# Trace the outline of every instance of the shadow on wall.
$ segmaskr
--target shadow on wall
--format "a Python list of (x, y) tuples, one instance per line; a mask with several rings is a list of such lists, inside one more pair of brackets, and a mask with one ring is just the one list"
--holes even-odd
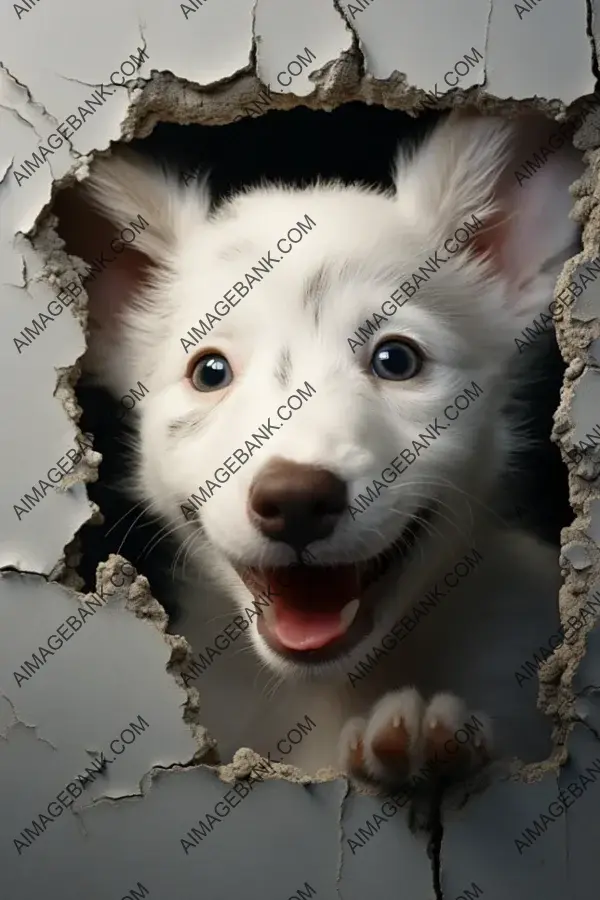
[[(200, 170), (210, 169), (210, 190), (215, 202), (241, 187), (260, 183), (264, 179), (282, 180), (300, 186), (314, 181), (317, 176), (392, 188), (390, 173), (399, 141), (420, 142), (440, 116), (430, 111), (415, 120), (400, 112), (352, 102), (328, 113), (300, 108), (289, 111), (272, 111), (217, 128), (211, 126), (159, 124), (148, 138), (131, 142), (135, 150), (178, 167), (187, 183)], [(167, 599), (175, 543), (160, 534), (161, 526), (123, 497), (118, 484), (128, 472), (127, 409), (144, 399), (129, 398), (121, 404), (99, 389), (79, 386), (78, 395), (83, 411), (81, 430), (95, 434), (95, 447), (104, 455), (98, 482), (88, 486), (89, 495), (105, 514), (105, 526), (82, 529), (83, 560), (80, 571), (89, 589), (94, 589), (96, 564), (118, 549), (150, 579), (155, 596), (162, 602)], [(571, 521), (566, 474), (558, 451), (549, 438), (564, 367), (552, 332), (540, 339), (527, 356), (537, 373), (521, 391), (516, 402), (524, 420), (529, 421), (528, 445), (518, 452), (506, 480), (507, 515), (546, 539), (558, 543), (560, 530)], [(144, 386), (137, 385), (137, 395), (143, 398)], [(177, 612), (164, 603), (169, 615)]]

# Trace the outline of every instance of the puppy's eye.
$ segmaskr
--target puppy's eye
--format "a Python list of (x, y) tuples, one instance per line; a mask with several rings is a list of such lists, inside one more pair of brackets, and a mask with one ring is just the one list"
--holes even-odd
[(383, 379), (400, 381), (410, 379), (416, 376), (423, 366), (423, 357), (415, 346), (407, 341), (398, 339), (384, 341), (376, 348), (372, 357), (371, 366), (374, 374)]
[(215, 352), (211, 352), (198, 359), (189, 374), (189, 379), (194, 387), (199, 391), (206, 392), (220, 390), (228, 386), (233, 379), (233, 375), (230, 365), (224, 356)]

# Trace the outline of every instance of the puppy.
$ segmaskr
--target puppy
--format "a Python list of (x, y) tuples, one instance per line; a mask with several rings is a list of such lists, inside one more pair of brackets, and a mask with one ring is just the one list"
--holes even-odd
[(415, 153), (398, 155), (394, 193), (332, 183), (297, 189), (279, 185), (243, 191), (212, 210), (205, 181), (183, 185), (178, 177), (124, 151), (96, 162), (82, 187), (58, 200), (59, 225), (68, 250), (89, 262), (116, 235), (115, 256), (89, 285), (90, 339), (84, 365), (119, 398), (141, 381), (148, 393), (132, 412), (136, 419), (134, 492), (180, 539), (187, 572), (177, 588), (185, 614), (181, 629), (195, 652), (186, 681), (200, 690), (202, 721), (218, 741), (223, 760), (243, 745), (311, 772), (333, 766), (382, 783), (397, 783), (416, 773), (443, 748), (469, 766), (497, 753), (534, 761), (549, 751), (549, 722), (536, 707), (537, 679), (515, 675), (558, 627), (559, 553), (524, 533), (510, 530), (494, 511), (500, 475), (506, 467), (515, 428), (505, 415), (516, 337), (549, 305), (557, 275), (577, 236), (568, 188), (583, 170), (573, 148), (558, 149), (527, 179), (515, 177), (518, 167), (543, 144), (551, 125), (531, 118), (513, 121), (452, 113)]

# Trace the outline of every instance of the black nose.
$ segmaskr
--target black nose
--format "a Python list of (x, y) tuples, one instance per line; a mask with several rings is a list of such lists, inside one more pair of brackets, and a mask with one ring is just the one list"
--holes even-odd
[(296, 549), (302, 549), (312, 542), (330, 535), (347, 505), (347, 492), (345, 483), (334, 474), (326, 469), (281, 459), (274, 459), (259, 472), (250, 488), (249, 497), (250, 519), (265, 536), (291, 545)]

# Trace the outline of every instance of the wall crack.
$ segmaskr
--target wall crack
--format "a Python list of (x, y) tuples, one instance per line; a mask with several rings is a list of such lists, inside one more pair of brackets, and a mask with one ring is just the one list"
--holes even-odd
[(596, 78), (596, 89), (600, 80), (600, 71), (599, 67), (593, 28), (594, 20), (594, 11), (593, 4), (594, 0), (586, 0), (587, 21), (586, 28), (586, 32), (590, 40), (591, 52), (591, 63), (592, 71)]
[[(0, 70), (4, 71), (9, 79), (19, 88), (24, 92), (28, 102), (50, 120), (53, 128), (57, 128), (60, 124), (58, 120), (46, 109), (44, 105), (34, 99), (29, 88), (23, 83), (18, 80), (7, 67), (5, 64), (0, 61)], [(74, 148), (70, 139), (65, 139), (66, 143), (71, 153), (77, 160), (80, 156)], [(31, 123), (30, 124), (37, 136), (37, 132)], [(54, 175), (50, 166), (53, 179), (54, 181)]]

